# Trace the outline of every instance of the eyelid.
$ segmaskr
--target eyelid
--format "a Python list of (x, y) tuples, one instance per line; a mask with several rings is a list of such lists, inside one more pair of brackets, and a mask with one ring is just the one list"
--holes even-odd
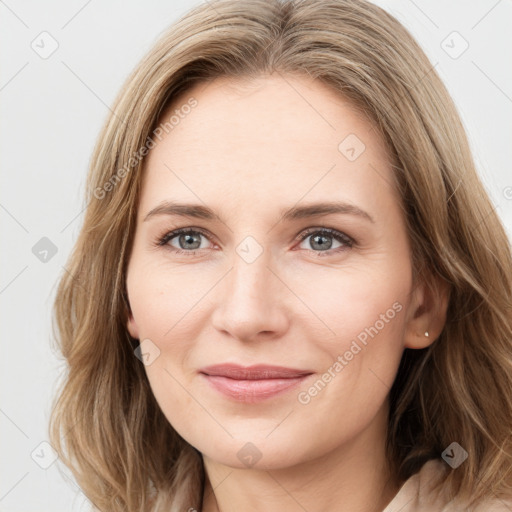
[[(198, 233), (202, 235), (206, 238), (213, 243), (211, 239), (214, 238), (208, 231), (202, 228), (194, 227), (185, 227), (171, 230), (167, 232), (162, 236), (157, 237), (156, 244), (161, 246), (165, 246), (169, 241), (173, 239), (177, 236), (184, 233)], [(194, 252), (192, 251), (186, 251), (189, 252)]]
[(343, 232), (336, 229), (324, 226), (322, 227), (315, 227), (307, 228), (300, 233), (297, 238), (302, 241), (312, 234), (319, 233), (326, 233), (334, 238), (338, 238), (342, 239), (345, 243), (350, 244), (356, 244), (355, 239)]

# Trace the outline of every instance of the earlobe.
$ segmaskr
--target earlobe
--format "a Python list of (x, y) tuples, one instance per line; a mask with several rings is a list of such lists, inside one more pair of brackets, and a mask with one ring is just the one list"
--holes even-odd
[(427, 347), (433, 343), (437, 339), (430, 335), (429, 330), (424, 332), (418, 332), (414, 334), (406, 339), (405, 347), (413, 349), (422, 349)]
[(133, 317), (132, 313), (130, 313), (128, 317), (127, 326), (127, 328), (129, 333), (132, 338), (139, 339), (139, 331), (136, 323)]
[(440, 336), (445, 324), (450, 292), (449, 285), (441, 279), (432, 277), (428, 285), (425, 280), (414, 290), (411, 306), (413, 309), (413, 313), (406, 326), (404, 338), (404, 347), (412, 349), (422, 349), (431, 345)]

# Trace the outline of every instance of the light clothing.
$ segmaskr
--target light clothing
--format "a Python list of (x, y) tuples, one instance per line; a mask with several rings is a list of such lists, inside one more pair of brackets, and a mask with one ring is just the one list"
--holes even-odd
[(419, 472), (410, 477), (402, 486), (394, 498), (386, 507), (382, 512), (512, 512), (512, 499), (505, 501), (498, 498), (482, 503), (475, 507), (471, 508), (465, 506), (458, 501), (447, 499), (445, 492), (441, 489), (434, 493), (430, 492), (430, 488), (435, 480), (439, 477), (441, 473), (447, 474), (451, 469), (442, 459), (432, 459), (425, 463), (422, 467)]

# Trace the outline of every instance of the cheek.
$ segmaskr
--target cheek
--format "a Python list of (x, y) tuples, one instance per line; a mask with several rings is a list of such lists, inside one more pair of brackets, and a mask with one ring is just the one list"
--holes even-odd
[[(303, 348), (318, 372), (318, 378), (296, 393), (281, 411), (278, 407), (275, 413), (264, 412), (261, 417), (252, 419), (227, 412), (224, 406), (205, 400), (193, 377), (191, 360), (196, 341), (203, 339), (211, 314), (219, 300), (214, 287), (222, 274), (199, 264), (193, 272), (190, 267), (171, 267), (149, 263), (134, 270), (129, 282), (130, 303), (142, 337), (155, 340), (161, 351), (160, 357), (145, 369), (154, 395), (164, 415), (177, 432), (192, 445), (216, 458), (221, 458), (237, 451), (236, 443), (249, 437), (264, 451), (273, 452), (279, 460), (285, 460), (295, 450), (295, 457), (311, 458), (318, 453), (328, 452), (341, 442), (348, 440), (369, 425), (388, 395), (400, 360), (408, 281), (402, 275), (377, 262), (362, 268), (354, 266), (340, 269), (309, 265), (300, 272), (289, 272), (279, 269), (284, 280), (302, 301), (290, 296), (279, 305), (290, 317), (290, 329), (299, 334), (304, 343)], [(276, 419), (285, 417), (291, 407), (294, 411), (293, 421), (288, 420), (275, 430)], [(310, 439), (298, 449), (290, 447), (290, 439)], [(224, 424), (237, 442), (225, 435)], [(311, 432), (324, 433), (310, 440)], [(230, 463), (237, 463), (235, 455)]]
[[(404, 315), (400, 313), (405, 307), (410, 284), (407, 274), (393, 270), (379, 261), (372, 264), (357, 264), (345, 267), (308, 269), (309, 279), (299, 279), (290, 273), (287, 279), (296, 295), (303, 301), (309, 311), (310, 325), (318, 326), (317, 340), (321, 330), (325, 340), (333, 343), (357, 337), (361, 333), (361, 341), (364, 341), (364, 332), (376, 324), (378, 331), (397, 329), (402, 323)], [(295, 275), (306, 275), (299, 270)]]
[(403, 339), (406, 292), (390, 287), (382, 280), (376, 283), (362, 278), (357, 287), (339, 293), (322, 299), (323, 309), (319, 308), (318, 313), (335, 333), (327, 337), (318, 335), (320, 331), (310, 337), (315, 340), (318, 355), (323, 364), (315, 380), (302, 390), (297, 398), (299, 411), (303, 418), (305, 430), (314, 431), (322, 429), (336, 440), (359, 431), (369, 424), (385, 402), (396, 375), (403, 351)]
[(183, 325), (189, 324), (200, 304), (201, 300), (214, 283), (214, 277), (205, 272), (201, 275), (189, 268), (172, 266), (165, 262), (157, 263), (150, 261), (144, 262), (141, 257), (141, 262), (135, 261), (128, 275), (127, 283), (130, 305), (134, 319), (138, 326), (141, 338), (154, 338), (164, 341), (173, 337), (174, 331)]
[[(153, 394), (162, 412), (173, 427), (182, 434), (188, 431), (191, 423), (200, 426), (204, 424), (204, 418), (192, 396), (188, 391), (192, 375), (187, 373), (189, 357), (195, 347), (193, 341), (199, 337), (200, 323), (196, 317), (198, 309), (192, 307), (207, 290), (192, 290), (183, 274), (175, 271), (171, 277), (168, 270), (157, 266), (147, 265), (139, 268), (133, 267), (133, 273), (127, 282), (132, 313), (140, 334), (140, 341), (151, 339), (152, 349), (158, 351), (152, 362), (144, 367)], [(188, 411), (185, 416), (182, 411)]]
[[(315, 319), (315, 330), (304, 320), (301, 325), (309, 332), (308, 339), (314, 340), (323, 364), (324, 380), (328, 382), (325, 393), (321, 383), (317, 386), (323, 396), (319, 401), (340, 400), (339, 396), (349, 396), (358, 403), (374, 404), (383, 400), (394, 380), (403, 350), (404, 325), (410, 282), (407, 274), (384, 265), (367, 265), (364, 270), (356, 267), (341, 269), (325, 269), (325, 279), (320, 275), (308, 285), (303, 285), (299, 293), (306, 297), (319, 322)], [(303, 400), (308, 401), (309, 391)], [(380, 394), (374, 386), (380, 387)], [(311, 395), (315, 395), (315, 390), (311, 390)]]

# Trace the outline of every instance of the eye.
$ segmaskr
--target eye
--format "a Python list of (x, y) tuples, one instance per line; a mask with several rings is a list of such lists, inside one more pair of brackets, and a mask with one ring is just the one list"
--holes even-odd
[(339, 231), (328, 228), (311, 228), (300, 234), (299, 239), (303, 242), (308, 239), (311, 239), (307, 244), (311, 246), (311, 251), (318, 253), (317, 256), (322, 256), (329, 255), (349, 249), (354, 245), (355, 241), (347, 235)]
[(197, 250), (201, 250), (206, 248), (202, 242), (202, 238), (208, 239), (206, 233), (198, 229), (182, 228), (167, 233), (156, 241), (156, 246), (166, 246), (178, 254), (194, 255)]
[[(333, 228), (310, 228), (298, 236), (298, 239), (303, 242), (310, 238), (309, 244), (310, 248), (305, 249), (317, 254), (318, 257), (331, 255), (351, 248), (355, 244), (355, 240), (343, 233), (334, 229)], [(167, 233), (160, 237), (155, 242), (155, 246), (167, 248), (177, 254), (181, 254), (189, 256), (193, 256), (198, 252), (209, 247), (203, 243), (204, 239), (210, 241), (210, 236), (206, 232), (198, 228), (182, 228)]]

